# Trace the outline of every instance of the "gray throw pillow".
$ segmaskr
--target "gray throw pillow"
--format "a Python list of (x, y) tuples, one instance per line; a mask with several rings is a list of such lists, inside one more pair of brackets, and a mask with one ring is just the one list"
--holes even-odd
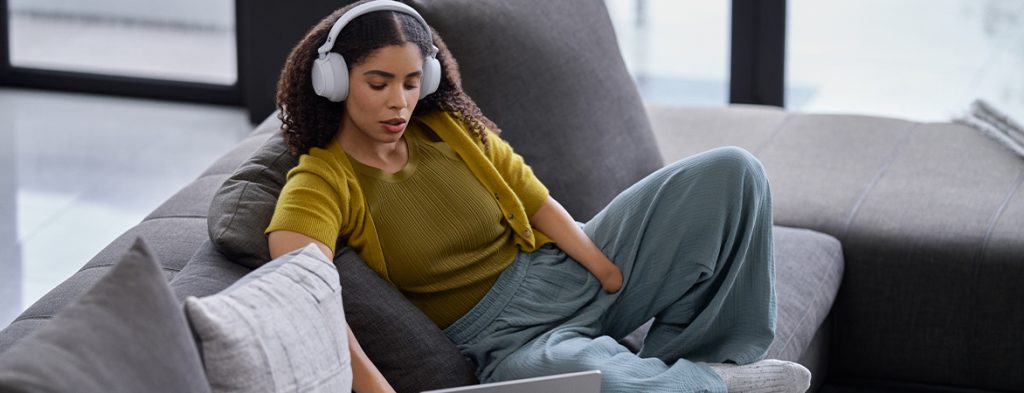
[(477, 384), (474, 367), (459, 351), (446, 335), (424, 314), (396, 289), (390, 286), (362, 261), (353, 249), (346, 247), (338, 251), (335, 261), (343, 288), (343, 298), (349, 324), (360, 345), (396, 391), (409, 392)]
[(51, 321), (17, 343), (0, 357), (0, 391), (51, 392), (209, 392), (208, 386), (199, 357), (180, 305), (171, 293), (161, 269), (142, 240), (138, 239), (123, 258), (79, 298), (60, 311)]
[[(286, 180), (287, 172), (298, 164), (298, 158), (290, 154), (280, 131), (273, 134), (268, 140), (223, 183), (214, 196), (208, 212), (208, 227), (210, 238), (217, 250), (234, 262), (254, 270), (270, 260), (269, 250), (264, 231), (270, 223), (279, 194)], [(281, 122), (275, 121), (279, 128)]]
[(213, 392), (308, 392), (319, 391), (346, 392), (351, 390), (352, 378), (346, 325), (337, 270), (317, 246), (311, 244), (304, 248), (289, 253), (251, 272), (235, 283), (217, 294), (201, 298), (187, 297), (185, 307), (187, 316), (198, 339), (203, 361)]
[(464, 88), (481, 108), (503, 131), (502, 135), (526, 161), (559, 202), (579, 221), (587, 221), (621, 191), (662, 166), (662, 160), (644, 107), (632, 78), (626, 69), (604, 1), (596, 0), (412, 0), (407, 2), (421, 13), (445, 41), (458, 62)]

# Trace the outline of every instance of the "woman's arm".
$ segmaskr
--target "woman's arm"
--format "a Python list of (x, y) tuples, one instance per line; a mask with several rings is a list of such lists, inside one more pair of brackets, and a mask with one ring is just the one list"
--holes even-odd
[[(351, 359), (353, 378), (353, 390), (358, 393), (373, 392), (394, 392), (394, 390), (364, 352), (352, 332), (351, 328), (347, 325), (349, 349)], [(333, 260), (333, 251), (325, 244), (300, 233), (288, 231), (273, 231), (268, 236), (268, 242), (271, 258), (274, 259), (284, 254), (306, 246), (311, 243), (316, 244), (330, 260)]]
[(604, 290), (609, 293), (617, 292), (622, 284), (623, 278), (621, 272), (579, 227), (571, 216), (556, 200), (549, 196), (542, 206), (530, 218), (531, 225), (551, 238), (562, 250), (589, 270), (601, 283)]

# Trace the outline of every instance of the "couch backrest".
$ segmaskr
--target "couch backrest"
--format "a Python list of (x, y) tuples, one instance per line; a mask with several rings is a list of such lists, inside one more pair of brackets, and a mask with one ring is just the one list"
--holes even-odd
[(577, 220), (586, 221), (621, 191), (662, 165), (662, 159), (636, 86), (625, 66), (607, 10), (602, 0), (491, 0), (408, 0), (441, 35), (460, 64), (464, 89), (503, 131), (502, 136), (524, 157), (551, 192)]

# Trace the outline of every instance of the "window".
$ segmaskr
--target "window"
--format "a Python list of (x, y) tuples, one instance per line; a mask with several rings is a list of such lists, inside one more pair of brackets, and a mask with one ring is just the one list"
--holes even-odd
[(54, 70), (225, 85), (233, 85), (237, 78), (233, 0), (190, 0), (168, 1), (102, 0), (79, 1), (57, 0), (8, 0), (9, 52), (12, 67)]
[(1018, 0), (988, 1), (966, 0), (903, 0), (897, 1), (869, 0), (836, 0), (832, 1), (792, 0), (788, 6), (786, 105), (788, 109), (801, 111), (857, 113), (898, 117), (922, 121), (946, 121), (965, 114), (974, 99), (981, 98), (1016, 119), (1024, 119), (1024, 43), (1024, 3)]
[(648, 103), (674, 105), (725, 105), (728, 101), (728, 74), (730, 2), (726, 0), (709, 1), (649, 0), (605, 0), (607, 5), (627, 67), (636, 81), (642, 98)]

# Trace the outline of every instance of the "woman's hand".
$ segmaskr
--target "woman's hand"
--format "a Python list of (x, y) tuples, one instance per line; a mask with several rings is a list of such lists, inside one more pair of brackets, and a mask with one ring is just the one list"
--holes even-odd
[(601, 283), (603, 290), (607, 293), (615, 293), (621, 288), (623, 280), (623, 276), (620, 269), (615, 265), (609, 262), (606, 266), (599, 268), (595, 275)]
[(530, 218), (530, 223), (537, 229), (549, 236), (563, 251), (582, 265), (599, 280), (604, 291), (608, 293), (616, 293), (623, 285), (623, 276), (620, 270), (594, 243), (575, 222), (567, 211), (555, 200), (549, 196), (545, 203)]

